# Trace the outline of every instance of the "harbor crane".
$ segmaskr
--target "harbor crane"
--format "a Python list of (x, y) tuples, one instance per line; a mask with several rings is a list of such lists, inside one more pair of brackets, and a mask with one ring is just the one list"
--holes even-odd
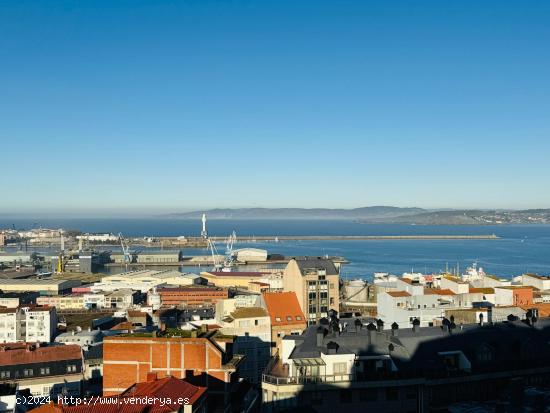
[(119, 232), (118, 236), (121, 246), (124, 258), (124, 262), (126, 269), (127, 272), (132, 261), (132, 256), (129, 250), (129, 245), (127, 241), (125, 245), (125, 240), (121, 232), (120, 234)]

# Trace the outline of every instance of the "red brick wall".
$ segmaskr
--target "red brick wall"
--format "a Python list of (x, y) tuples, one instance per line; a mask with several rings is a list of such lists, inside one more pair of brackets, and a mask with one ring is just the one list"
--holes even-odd
[[(222, 353), (206, 338), (173, 339), (159, 338), (113, 337), (104, 339), (104, 377), (103, 381), (104, 395), (110, 395), (117, 394), (139, 381), (145, 381), (149, 372), (156, 372), (159, 378), (169, 375), (180, 378), (185, 378), (186, 373), (193, 369), (193, 376), (208, 375), (225, 381), (225, 373), (216, 370), (221, 370), (222, 362)], [(183, 349), (183, 364), (182, 361), (182, 347)], [(208, 356), (208, 369), (207, 366), (207, 354)]]

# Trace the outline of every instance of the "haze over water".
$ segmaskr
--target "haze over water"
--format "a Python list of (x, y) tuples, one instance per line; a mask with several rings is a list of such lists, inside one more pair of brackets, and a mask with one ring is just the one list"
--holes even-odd
[[(279, 253), (285, 255), (342, 255), (351, 262), (343, 268), (343, 276), (350, 278), (360, 277), (370, 279), (374, 272), (389, 272), (397, 274), (412, 270), (431, 273), (458, 266), (462, 271), (475, 261), (489, 273), (509, 277), (528, 272), (550, 275), (550, 225), (466, 226), (435, 226), (372, 224), (363, 224), (342, 220), (210, 220), (208, 224), (209, 234), (215, 236), (228, 236), (234, 229), (239, 236), (326, 235), (466, 235), (495, 234), (501, 238), (494, 240), (407, 240), (311, 241), (253, 242), (239, 243), (236, 247), (254, 247), (265, 248), (271, 253)], [(149, 218), (145, 219), (132, 218), (78, 219), (20, 219), (0, 217), (0, 227), (30, 228), (35, 226), (77, 229), (86, 232), (120, 232), (127, 237), (158, 236), (198, 236), (200, 232), (200, 221), (193, 220)], [(209, 253), (203, 249), (184, 249), (184, 255)], [(191, 271), (191, 268), (183, 268), (184, 271)], [(218, 247), (223, 253), (223, 246)]]

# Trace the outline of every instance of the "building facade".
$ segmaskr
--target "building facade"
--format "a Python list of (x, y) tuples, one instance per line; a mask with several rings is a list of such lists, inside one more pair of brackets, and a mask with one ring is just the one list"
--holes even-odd
[(328, 311), (332, 309), (338, 311), (340, 302), (339, 295), (339, 271), (331, 260), (318, 257), (301, 257), (291, 259), (285, 269), (283, 275), (283, 287), (284, 291), (291, 291), (295, 292), (299, 303), (309, 325), (315, 324), (322, 318), (328, 316)]

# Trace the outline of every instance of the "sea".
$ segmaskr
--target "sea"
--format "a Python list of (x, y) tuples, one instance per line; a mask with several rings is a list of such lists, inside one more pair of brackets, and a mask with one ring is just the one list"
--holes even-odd
[[(228, 236), (234, 231), (241, 237), (249, 237), (250, 241), (236, 243), (235, 248), (253, 247), (267, 249), (269, 254), (280, 254), (288, 256), (310, 255), (319, 256), (343, 256), (350, 262), (342, 268), (342, 277), (350, 279), (360, 278), (371, 280), (374, 272), (386, 272), (399, 275), (405, 272), (435, 273), (447, 269), (462, 272), (475, 262), (488, 273), (509, 278), (529, 272), (550, 276), (550, 225), (537, 225), (437, 226), (390, 224), (365, 224), (353, 221), (341, 220), (258, 220), (217, 219), (208, 221), (208, 233), (213, 236)], [(35, 227), (72, 229), (87, 232), (121, 233), (126, 237), (177, 236), (199, 236), (201, 228), (201, 220), (162, 218), (71, 218), (25, 219), (0, 216), (0, 228), (28, 229)], [(254, 241), (255, 236), (314, 235), (489, 235), (496, 234), (499, 239), (403, 240), (339, 240), (259, 242)], [(184, 255), (206, 255), (210, 253), (205, 249), (183, 249)], [(201, 270), (182, 267), (182, 271)], [(219, 245), (222, 254), (224, 245)]]

